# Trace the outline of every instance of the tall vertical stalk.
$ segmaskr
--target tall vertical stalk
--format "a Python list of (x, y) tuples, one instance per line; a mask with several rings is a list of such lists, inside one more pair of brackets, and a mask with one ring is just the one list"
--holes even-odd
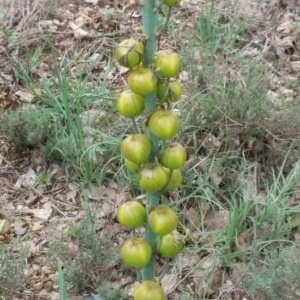
[[(155, 6), (155, 0), (144, 0), (143, 13), (143, 29), (144, 33), (147, 37), (145, 48), (144, 59), (144, 66), (148, 67), (153, 64), (155, 56), (155, 47), (156, 43), (155, 34), (155, 20), (156, 14), (154, 10)], [(153, 252), (151, 258), (147, 265), (143, 269), (143, 280), (155, 280), (155, 255)], [(159, 204), (159, 196), (157, 192), (147, 192), (146, 197), (146, 202), (147, 218), (151, 208)], [(149, 162), (154, 162), (155, 158), (155, 154), (158, 149), (158, 139), (154, 137), (148, 128), (146, 135), (151, 142), (152, 146), (152, 152), (149, 158)], [(146, 97), (146, 110), (150, 112), (154, 112), (157, 108), (156, 103), (156, 89), (151, 94)], [(156, 237), (155, 232), (154, 234), (149, 225), (148, 221), (146, 221), (146, 240), (149, 242), (153, 249), (155, 249)]]

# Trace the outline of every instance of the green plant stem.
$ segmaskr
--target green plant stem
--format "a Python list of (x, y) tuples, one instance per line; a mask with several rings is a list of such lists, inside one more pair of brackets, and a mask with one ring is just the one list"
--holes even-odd
[[(156, 248), (156, 236), (154, 232), (151, 229), (148, 222), (148, 216), (151, 209), (153, 207), (157, 206), (159, 203), (159, 197), (157, 192), (147, 192), (146, 197), (147, 216), (146, 225), (146, 239), (150, 244), (153, 250), (154, 249)], [(154, 281), (155, 277), (155, 254), (153, 251), (149, 262), (143, 269), (143, 280), (150, 280)]]
[(170, 170), (167, 182), (166, 183), (161, 192), (163, 193), (164, 192), (168, 190), (169, 185), (171, 181), (171, 179), (173, 175), (173, 170)]
[(164, 3), (164, 0), (160, 0), (162, 1), (157, 1), (156, 8), (156, 9), (160, 9)]
[[(144, 60), (144, 66), (149, 67), (153, 64), (155, 56), (155, 20), (156, 16), (155, 9), (155, 0), (145, 0), (143, 8), (143, 30), (147, 38), (145, 47)], [(159, 196), (157, 192), (147, 192), (146, 196), (146, 200), (147, 218), (145, 227), (146, 231), (146, 235), (145, 237), (152, 247), (152, 249), (155, 249), (156, 239), (156, 235), (151, 229), (148, 223), (148, 216), (151, 208), (159, 204)], [(143, 269), (143, 280), (150, 280), (154, 281), (155, 277), (155, 254), (153, 253), (149, 262)], [(149, 162), (155, 162), (155, 155), (158, 151), (159, 145), (158, 139), (153, 136), (147, 127), (146, 134), (151, 142), (152, 148), (151, 154), (149, 158)], [(156, 102), (156, 89), (151, 94), (147, 96), (145, 102), (147, 111), (152, 112), (156, 111), (157, 107)]]
[[(156, 13), (154, 12), (155, 6), (155, 0), (148, 0), (144, 1), (143, 12), (143, 29), (144, 33), (147, 37), (145, 48), (144, 57), (144, 66), (149, 67), (153, 64), (155, 56), (155, 45), (156, 47), (155, 38), (155, 23)], [(146, 96), (146, 110), (154, 112), (157, 108), (155, 101), (156, 99), (156, 89), (150, 95)]]
[(167, 273), (170, 267), (169, 263), (170, 259), (169, 258), (165, 258), (163, 270), (161, 275), (160, 276), (159, 280), (160, 282)]
[(134, 118), (132, 118), (133, 125), (135, 130), (135, 132), (139, 134), (140, 132), (138, 125), (137, 127), (136, 119)]
[(163, 102), (167, 99), (169, 92), (170, 88), (169, 87), (170, 82), (170, 78), (167, 78), (166, 83), (166, 90), (164, 95), (161, 101)]
[(171, 15), (172, 7), (170, 7), (169, 6), (168, 11), (164, 25), (161, 27), (160, 32), (163, 32), (167, 27), (169, 23)]

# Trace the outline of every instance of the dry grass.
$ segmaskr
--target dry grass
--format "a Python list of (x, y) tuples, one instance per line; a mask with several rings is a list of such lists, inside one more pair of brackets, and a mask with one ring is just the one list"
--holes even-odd
[(17, 0), (10, 1), (8, 0), (3, 0), (0, 4), (0, 9), (7, 17), (6, 26), (15, 30), (19, 32), (22, 32), (31, 28), (34, 28), (37, 22), (47, 17), (54, 7), (55, 3), (55, 0), (46, 1), (46, 0), (39, 1), (37, 0), (32, 1), (28, 0), (23, 1)]
[(43, 20), (47, 20), (57, 6), (58, 5), (57, 0), (23, 0), (2, 0), (0, 3), (0, 10), (2, 13), (2, 22), (0, 22), (0, 44), (6, 44), (8, 49), (15, 49), (15, 47), (20, 46), (28, 45), (39, 41), (44, 34), (43, 24), (39, 22)]

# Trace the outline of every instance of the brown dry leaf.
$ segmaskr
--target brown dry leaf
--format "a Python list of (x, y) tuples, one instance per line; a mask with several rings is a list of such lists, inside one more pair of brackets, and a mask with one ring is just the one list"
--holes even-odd
[[(226, 280), (226, 276), (223, 271), (220, 267), (221, 265), (219, 258), (210, 255), (203, 258), (195, 267), (194, 265), (193, 273), (192, 277), (195, 284), (195, 292), (198, 297), (196, 299), (201, 299), (207, 296), (217, 293), (221, 287), (224, 279)], [(225, 275), (225, 279), (224, 276)]]
[(166, 296), (173, 292), (176, 286), (178, 281), (178, 277), (174, 274), (166, 274), (163, 278), (161, 282), (161, 285), (164, 291), (165, 295)]
[(80, 39), (87, 36), (88, 34), (88, 32), (84, 30), (79, 27), (73, 22), (69, 22), (69, 26), (72, 28), (74, 35), (74, 36), (76, 39)]
[(294, 70), (299, 71), (300, 71), (300, 60), (298, 61), (293, 61), (291, 62), (291, 66)]
[(26, 91), (18, 91), (14, 94), (18, 96), (20, 100), (27, 103), (31, 103), (33, 101), (34, 97), (32, 94)]
[(4, 219), (0, 220), (0, 235), (5, 235), (9, 230), (11, 224), (10, 223), (7, 219)]
[(52, 212), (52, 208), (45, 208), (43, 209), (31, 209), (27, 210), (27, 213), (32, 213), (35, 217), (44, 221), (48, 220), (50, 217)]
[(225, 227), (228, 220), (229, 212), (227, 211), (209, 211), (206, 215), (204, 221), (204, 223), (207, 228), (208, 229), (212, 230), (221, 229)]
[(15, 184), (15, 187), (19, 188), (23, 186), (24, 187), (26, 188), (31, 187), (35, 184), (37, 176), (34, 170), (30, 167), (27, 171), (26, 174), (24, 174), (20, 176)]

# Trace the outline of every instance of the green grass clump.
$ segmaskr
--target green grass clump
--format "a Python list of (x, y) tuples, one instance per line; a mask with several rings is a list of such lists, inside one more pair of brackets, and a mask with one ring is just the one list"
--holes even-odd
[[(234, 18), (235, 5), (228, 4), (227, 10), (217, 9), (212, 1), (200, 15), (197, 21), (195, 30), (184, 32), (185, 36), (189, 36), (189, 43), (182, 46), (183, 70), (187, 73), (182, 77), (185, 82), (186, 98), (175, 105), (185, 117), (185, 123), (183, 127), (183, 138), (191, 152), (206, 155), (212, 152), (217, 152), (219, 156), (225, 157), (236, 156), (244, 156), (250, 161), (257, 161), (269, 170), (279, 168), (284, 164), (285, 168), (284, 174), (287, 175), (288, 171), (297, 161), (299, 156), (300, 130), (298, 118), (300, 112), (298, 103), (299, 97), (289, 98), (280, 91), (281, 87), (275, 93), (279, 98), (275, 101), (270, 95), (270, 91), (273, 91), (274, 85), (272, 74), (267, 71), (265, 61), (258, 55), (252, 55), (252, 51), (258, 50), (261, 46), (250, 40), (251, 25), (248, 21), (238, 20)], [(209, 144), (207, 147), (207, 139), (211, 139)], [(286, 81), (284, 86), (289, 85)]]
[(299, 281), (300, 263), (300, 246), (299, 242), (296, 242), (292, 245), (282, 245), (276, 248), (266, 250), (264, 257), (257, 257), (249, 263), (247, 270), (244, 274), (240, 274), (242, 283), (246, 289), (257, 294), (263, 295), (265, 300), (277, 300), (298, 299), (300, 287)]
[[(191, 204), (194, 208), (199, 210), (199, 219), (195, 221), (201, 234), (201, 240), (206, 242), (199, 247), (199, 241), (189, 236), (192, 248), (205, 250), (216, 254), (224, 267), (229, 266), (237, 258), (248, 261), (262, 247), (267, 243), (274, 244), (280, 241), (289, 241), (290, 233), (293, 223), (293, 215), (299, 211), (299, 206), (289, 206), (292, 195), (292, 190), (300, 178), (300, 162), (297, 163), (287, 176), (283, 175), (284, 165), (281, 169), (274, 171), (269, 181), (262, 177), (257, 165), (236, 158), (234, 168), (224, 167), (222, 158), (217, 158), (210, 154), (207, 158), (205, 166), (200, 170), (195, 168), (188, 171), (189, 182), (194, 178), (193, 184), (187, 188), (186, 194), (183, 193), (177, 203), (187, 207), (183, 215), (188, 215), (188, 210)], [(206, 202), (212, 215), (216, 214), (222, 217), (220, 225), (213, 225), (217, 227), (212, 229), (210, 223), (215, 219), (207, 219), (207, 211), (203, 210), (203, 202)], [(240, 244), (239, 238), (241, 234), (246, 236), (247, 242)], [(220, 178), (218, 184), (213, 180), (216, 172)], [(235, 158), (226, 157), (227, 164)], [(195, 198), (200, 200), (194, 202)], [(192, 227), (193, 232), (196, 227)]]
[[(58, 260), (62, 261), (64, 265), (64, 277), (66, 282), (71, 284), (72, 288), (67, 294), (73, 294), (85, 292), (90, 292), (91, 290), (95, 290), (103, 283), (103, 278), (106, 278), (109, 271), (107, 264), (113, 260), (118, 260), (118, 255), (109, 240), (100, 240), (99, 234), (96, 231), (95, 215), (94, 217), (87, 211), (88, 217), (76, 223), (59, 237), (57, 237), (50, 242), (47, 254), (47, 261), (56, 268)], [(73, 246), (69, 247), (71, 243)]]
[(3, 111), (0, 115), (0, 132), (19, 147), (35, 147), (40, 146), (46, 143), (49, 138), (53, 135), (53, 119), (49, 111), (49, 110), (39, 107), (30, 107), (23, 110)]
[(0, 245), (0, 299), (2, 295), (3, 299), (11, 299), (12, 295), (20, 289), (24, 288), (27, 280), (27, 276), (25, 272), (27, 268), (27, 258), (29, 253), (28, 249), (22, 248), (17, 253), (12, 251), (8, 246), (4, 245)]
[(100, 296), (104, 298), (102, 299), (109, 300), (125, 300), (126, 298), (124, 294), (120, 289), (116, 288), (110, 288), (108, 287), (104, 284), (100, 284), (100, 285), (97, 290)]
[[(44, 158), (49, 162), (58, 161), (65, 162), (68, 175), (75, 175), (85, 182), (98, 181), (102, 178), (102, 170), (107, 162), (116, 158), (121, 137), (113, 139), (116, 130), (120, 136), (124, 134), (124, 127), (117, 125), (112, 118), (115, 108), (115, 97), (111, 96), (112, 92), (107, 86), (107, 76), (111, 66), (109, 57), (108, 60), (107, 71), (100, 80), (98, 74), (94, 74), (93, 70), (95, 63), (88, 62), (89, 56), (93, 57), (91, 53), (87, 54), (85, 66), (78, 68), (76, 59), (71, 55), (64, 58), (63, 64), (58, 64), (59, 56), (65, 56), (54, 45), (51, 38), (47, 38), (44, 44), (26, 53), (21, 57), (12, 61), (12, 67), (19, 76), (20, 81), (25, 85), (27, 90), (34, 96), (39, 106), (26, 110), (25, 117), (19, 118), (25, 114), (22, 110), (11, 113), (3, 113), (4, 122), (2, 122), (3, 131), (8, 138), (21, 146), (41, 146)], [(37, 82), (36, 74), (44, 60), (44, 51), (47, 46), (50, 50), (50, 58), (53, 63), (49, 71), (52, 76), (43, 77)], [(96, 58), (102, 59), (105, 52), (98, 53), (99, 49), (94, 49)]]

